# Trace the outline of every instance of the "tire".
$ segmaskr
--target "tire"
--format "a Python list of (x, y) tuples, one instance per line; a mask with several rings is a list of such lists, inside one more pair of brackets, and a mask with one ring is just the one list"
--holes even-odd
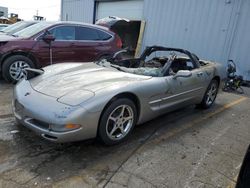
[(219, 84), (217, 80), (213, 79), (210, 83), (205, 93), (202, 101), (198, 106), (204, 109), (206, 109), (210, 108), (213, 104), (216, 98), (218, 92)]
[(101, 141), (106, 145), (112, 145), (120, 143), (127, 139), (134, 127), (136, 123), (137, 117), (137, 111), (134, 103), (129, 99), (125, 98), (121, 98), (116, 100), (109, 105), (104, 111), (100, 119), (98, 131), (98, 136)]
[(35, 68), (35, 64), (28, 58), (22, 55), (13, 55), (5, 60), (3, 63), (2, 70), (2, 75), (4, 79), (8, 82), (15, 83), (21, 79), (25, 76), (25, 72), (21, 70), (23, 70), (25, 68)]

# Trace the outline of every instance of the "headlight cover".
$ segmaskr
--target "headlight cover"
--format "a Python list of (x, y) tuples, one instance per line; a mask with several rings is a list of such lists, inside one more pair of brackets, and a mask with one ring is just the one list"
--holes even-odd
[(88, 100), (93, 97), (94, 97), (95, 93), (91, 91), (87, 90), (75, 90), (77, 91), (70, 92), (63, 96), (57, 99), (58, 102), (66, 104), (71, 106), (75, 106), (87, 101)]

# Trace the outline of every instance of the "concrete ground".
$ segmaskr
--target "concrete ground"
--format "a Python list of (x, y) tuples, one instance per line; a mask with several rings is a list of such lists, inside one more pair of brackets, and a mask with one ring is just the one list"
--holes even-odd
[(20, 125), (16, 124), (10, 110), (12, 91), (12, 86), (0, 81), (0, 187), (71, 187), (168, 187), (172, 188), (205, 187), (211, 188), (216, 187), (233, 187), (235, 183), (246, 149), (250, 142), (250, 99), (246, 96), (242, 96), (229, 93), (220, 93), (214, 106), (208, 110), (197, 110), (193, 106), (171, 113), (167, 114), (135, 128), (132, 135), (128, 141), (120, 145), (108, 147), (102, 145), (95, 141), (64, 144), (55, 144), (44, 140)]

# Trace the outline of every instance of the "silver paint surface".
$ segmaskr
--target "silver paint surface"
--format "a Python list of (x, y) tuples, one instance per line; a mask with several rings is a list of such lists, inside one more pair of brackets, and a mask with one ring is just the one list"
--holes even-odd
[[(44, 68), (45, 73), (28, 81), (24, 80), (20, 81), (16, 86), (14, 90), (13, 111), (18, 121), (38, 134), (49, 140), (57, 142), (67, 142), (87, 139), (96, 137), (99, 121), (103, 110), (110, 100), (120, 94), (132, 94), (138, 99), (139, 105), (138, 113), (139, 113), (137, 124), (143, 123), (165, 113), (169, 112), (187, 105), (200, 103), (208, 86), (212, 79), (216, 76), (223, 78), (223, 71), (219, 65), (211, 62), (207, 62), (208, 64), (199, 68), (192, 70), (192, 75), (187, 78), (181, 77), (174, 79), (173, 76), (157, 77), (153, 77), (133, 74), (119, 71), (113, 68), (102, 67), (94, 63), (69, 63), (57, 64), (50, 66)], [(50, 124), (49, 129), (38, 127), (38, 126), (27, 122), (28, 117), (34, 119)], [(82, 125), (79, 129), (68, 131), (64, 131), (63, 125), (71, 123)], [(23, 107), (21, 110), (17, 111), (15, 104), (17, 100)], [(51, 139), (43, 135), (53, 136), (57, 139)]]

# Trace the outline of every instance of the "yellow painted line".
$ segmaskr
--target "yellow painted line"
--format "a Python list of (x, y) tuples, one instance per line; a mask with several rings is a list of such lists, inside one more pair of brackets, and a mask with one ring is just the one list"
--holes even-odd
[(238, 175), (234, 177), (233, 181), (231, 181), (231, 183), (226, 187), (229, 188), (235, 188), (236, 183), (238, 178)]
[[(159, 136), (148, 142), (149, 143), (154, 145), (157, 144), (161, 143), (164, 140), (166, 140), (180, 133), (193, 127), (199, 123), (212, 117), (213, 116), (218, 114), (248, 99), (247, 97), (240, 97), (240, 98), (236, 100), (224, 105), (220, 108), (212, 112), (208, 113), (203, 117), (197, 119), (183, 126), (183, 128), (176, 129), (161, 136)], [(230, 181), (230, 185), (227, 186), (227, 188), (234, 188), (237, 180), (237, 176), (232, 180)], [(142, 147), (137, 150), (137, 153), (143, 152), (145, 148), (143, 147)]]
[(248, 99), (247, 97), (240, 97), (240, 98), (225, 105), (218, 109), (213, 112), (208, 113), (206, 116), (199, 118), (184, 126), (183, 128), (177, 129), (167, 133), (166, 134), (159, 137), (155, 138), (153, 142), (157, 144), (158, 143), (162, 141), (164, 138), (164, 140), (176, 135), (181, 132), (183, 131), (191, 128), (197, 124), (203, 121), (208, 119), (213, 116), (218, 114), (226, 110), (227, 109), (231, 108), (231, 107), (236, 105)]

